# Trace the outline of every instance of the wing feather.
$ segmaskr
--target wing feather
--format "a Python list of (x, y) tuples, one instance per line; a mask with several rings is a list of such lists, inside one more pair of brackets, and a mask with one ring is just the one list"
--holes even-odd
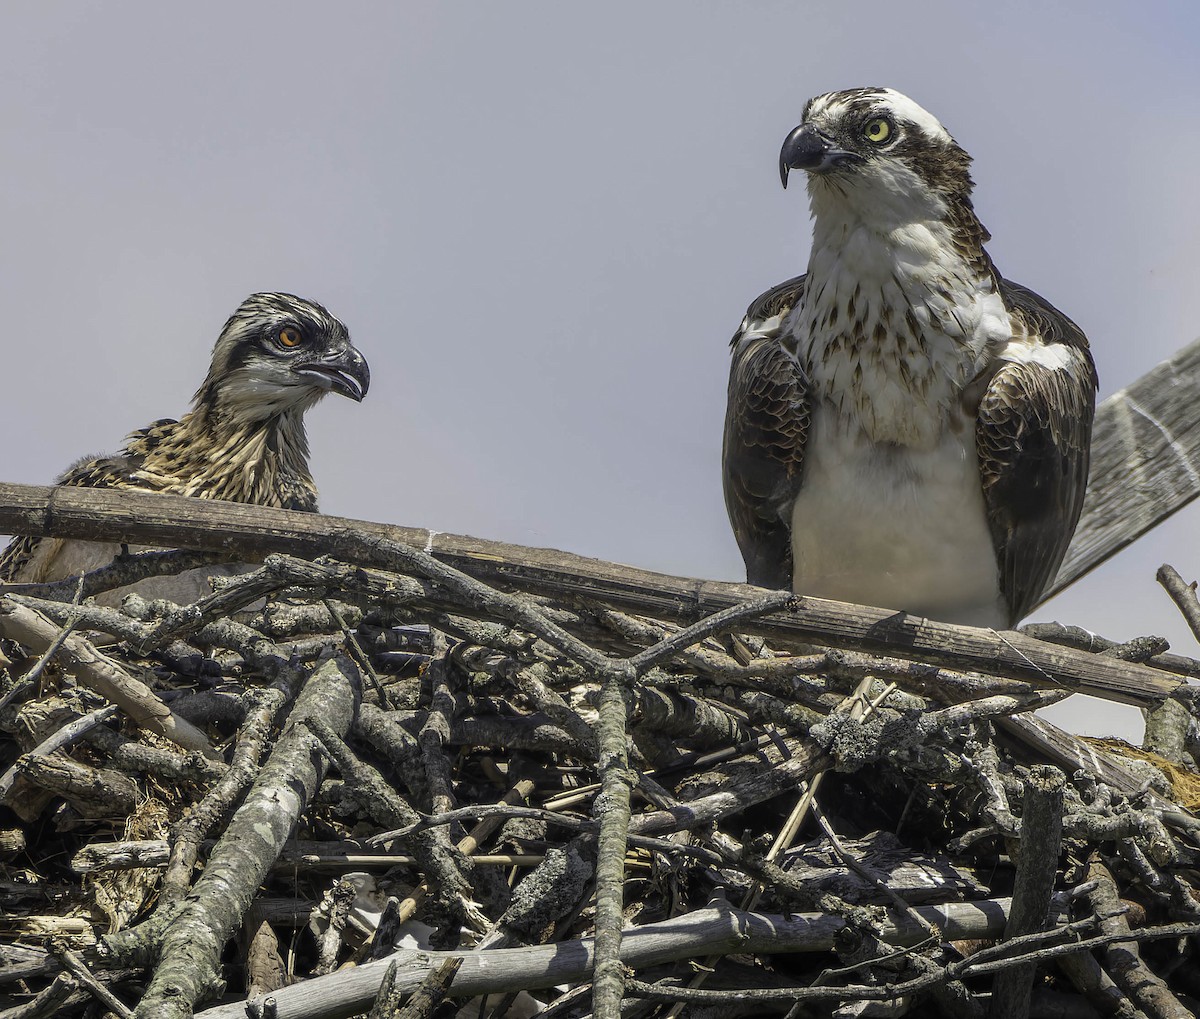
[(1021, 330), (1037, 349), (1039, 339), (1046, 356), (1001, 361), (982, 395), (976, 425), (976, 442), (989, 525), (996, 548), (1001, 591), (1010, 610), (1010, 626), (1031, 610), (1058, 570), (1078, 521), (1086, 485), (1097, 378), (1086, 337), (1077, 325), (1034, 292), (1003, 279), (999, 288), (1019, 339)]
[(792, 582), (790, 509), (801, 481), (805, 445), (809, 427), (808, 382), (800, 365), (782, 342), (782, 324), (803, 293), (804, 276), (782, 283), (754, 300), (731, 344), (733, 350), (723, 448), (723, 478), (727, 512), (746, 565), (748, 583), (775, 588), (791, 588)]
[[(119, 454), (82, 458), (74, 463), (55, 480), (58, 486), (98, 488), (126, 487), (147, 488), (145, 483), (134, 480), (132, 476), (140, 467), (148, 449), (157, 442), (164, 429), (176, 423), (171, 419), (163, 419), (128, 436), (126, 448)], [(0, 582), (41, 582), (46, 578), (41, 575), (50, 565), (62, 544), (61, 540), (18, 535), (0, 553)], [(43, 549), (43, 542), (53, 542), (52, 546)]]

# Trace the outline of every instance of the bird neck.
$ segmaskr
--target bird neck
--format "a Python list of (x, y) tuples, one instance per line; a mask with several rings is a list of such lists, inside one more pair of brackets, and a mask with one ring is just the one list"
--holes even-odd
[(303, 409), (293, 407), (267, 417), (251, 418), (195, 407), (149, 444), (138, 474), (161, 489), (196, 497), (244, 502), (284, 508), (316, 510), (316, 490), (308, 465), (309, 447), (303, 419)]
[(818, 396), (873, 441), (928, 448), (937, 443), (947, 424), (959, 413), (961, 389), (977, 374), (992, 343), (1007, 327), (1007, 315), (997, 293), (994, 271), (982, 245), (987, 235), (968, 204), (952, 210), (943, 203), (918, 208), (919, 216), (901, 217), (891, 208), (871, 210), (831, 194), (813, 193), (814, 230), (804, 300), (797, 310), (793, 331)]

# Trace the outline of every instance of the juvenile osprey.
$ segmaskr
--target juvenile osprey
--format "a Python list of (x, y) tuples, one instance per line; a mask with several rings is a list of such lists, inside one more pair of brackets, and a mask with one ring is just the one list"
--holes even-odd
[[(257, 293), (246, 299), (228, 320), (215, 344), (208, 375), (193, 398), (192, 409), (179, 420), (163, 419), (131, 434), (120, 454), (78, 461), (57, 480), (61, 486), (128, 488), (310, 511), (317, 509), (317, 492), (308, 467), (309, 449), (303, 421), (304, 413), (329, 391), (361, 401), (370, 385), (367, 361), (350, 342), (346, 327), (319, 305), (285, 293)], [(0, 581), (20, 583), (51, 582), (108, 564), (119, 551), (120, 545), (71, 540), (16, 537), (0, 555)], [(135, 588), (147, 597), (170, 597), (177, 602), (204, 592), (198, 576), (182, 583), (170, 577), (142, 582)], [(233, 572), (219, 567), (206, 567), (203, 575)]]
[(783, 184), (793, 168), (806, 171), (814, 228), (808, 271), (755, 299), (733, 340), (723, 459), (726, 506), (753, 585), (794, 588), (797, 593), (899, 609), (952, 622), (1011, 627), (1033, 606), (1058, 569), (1079, 517), (1084, 492), (1097, 379), (1085, 336), (1074, 323), (1037, 294), (1000, 276), (983, 246), (990, 236), (972, 210), (969, 157), (935, 118), (909, 98), (891, 89), (863, 88), (825, 94), (810, 100), (779, 154)]

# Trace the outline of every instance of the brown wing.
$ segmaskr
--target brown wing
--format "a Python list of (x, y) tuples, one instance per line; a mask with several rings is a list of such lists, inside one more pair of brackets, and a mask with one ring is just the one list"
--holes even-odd
[(21, 570), (31, 558), (40, 539), (27, 536), (18, 536), (11, 539), (7, 546), (0, 553), (0, 583), (9, 583), (17, 581)]
[(754, 300), (731, 344), (733, 354), (729, 382), (723, 449), (724, 494), (729, 518), (746, 564), (748, 583), (765, 587), (790, 589), (792, 582), (790, 510), (801, 481), (805, 445), (809, 424), (808, 383), (801, 367), (781, 341), (781, 325), (804, 291), (803, 275), (781, 284)]
[[(113, 487), (148, 487), (145, 483), (132, 481), (131, 477), (141, 464), (147, 444), (152, 443), (164, 427), (176, 423), (170, 419), (164, 419), (128, 436), (126, 449), (119, 454), (110, 456), (84, 457), (70, 466), (56, 481), (56, 485), (76, 487), (106, 488)], [(32, 579), (21, 574), (33, 560), (44, 540), (57, 540), (28, 536), (17, 536), (0, 553), (0, 582), (26, 582)], [(58, 552), (50, 551), (50, 557), (56, 556)]]
[(1082, 506), (1088, 472), (1090, 440), (1098, 379), (1085, 336), (1076, 324), (1035, 293), (1015, 283), (1000, 280), (1000, 292), (1019, 338), (1022, 329), (1030, 339), (1047, 345), (1044, 361), (1002, 362), (984, 391), (977, 420), (976, 438), (984, 496), (991, 532), (996, 546), (1001, 591), (1009, 608), (1011, 626), (1032, 609), (1058, 570), (1076, 526)]

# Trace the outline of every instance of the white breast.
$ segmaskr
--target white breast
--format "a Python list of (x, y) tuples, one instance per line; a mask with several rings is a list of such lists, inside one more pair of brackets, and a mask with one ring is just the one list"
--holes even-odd
[(999, 589), (999, 573), (984, 504), (965, 390), (1012, 336), (1012, 325), (990, 272), (959, 254), (944, 202), (900, 163), (892, 165), (896, 185), (841, 189), (810, 182), (815, 226), (804, 298), (785, 324), (812, 386), (812, 422), (805, 453), (803, 485), (791, 512), (795, 591), (801, 593), (913, 612), (952, 622), (998, 627), (1007, 626), (1007, 611)]
[(876, 224), (858, 221), (839, 206), (842, 216), (817, 217), (805, 296), (785, 324), (819, 394), (844, 416), (855, 419), (874, 441), (930, 449), (939, 442), (948, 418), (957, 412), (961, 391), (980, 371), (986, 359), (1012, 335), (1010, 319), (990, 276), (982, 275), (955, 253), (948, 227), (943, 221), (909, 222), (883, 232)]
[(792, 511), (794, 586), (797, 593), (906, 611), (951, 622), (1006, 628), (1008, 614), (999, 592), (998, 570), (992, 540), (987, 525), (971, 428), (945, 431), (934, 448), (918, 449), (872, 443), (825, 405), (817, 406), (806, 454), (804, 483)]

